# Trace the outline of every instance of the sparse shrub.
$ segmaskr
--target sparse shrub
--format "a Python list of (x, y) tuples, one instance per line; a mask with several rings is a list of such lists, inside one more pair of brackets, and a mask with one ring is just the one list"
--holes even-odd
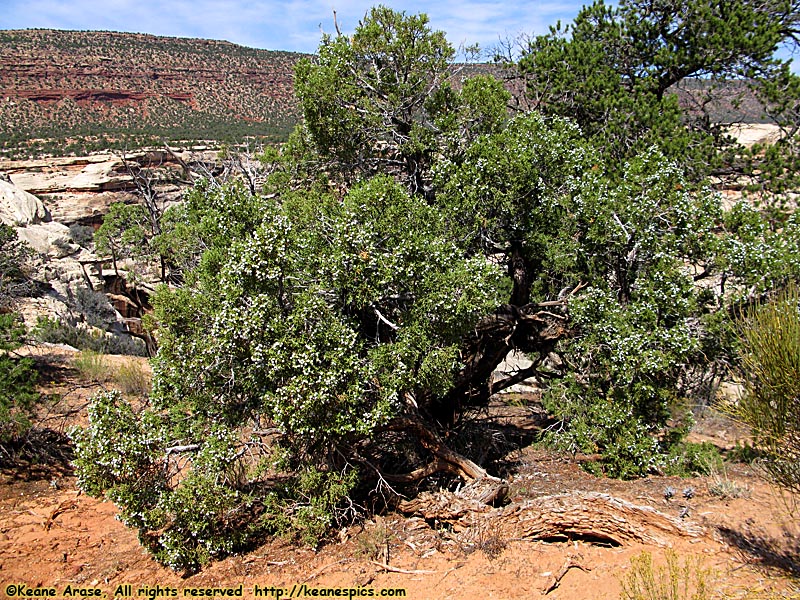
[(46, 317), (39, 317), (32, 333), (34, 338), (41, 342), (69, 345), (80, 350), (89, 350), (106, 354), (112, 354), (138, 356), (147, 356), (147, 349), (145, 343), (141, 340), (131, 336), (121, 335), (106, 335), (103, 331), (74, 325), (56, 318)]
[(622, 589), (621, 598), (625, 600), (706, 600), (713, 598), (707, 584), (712, 575), (711, 570), (703, 568), (699, 560), (687, 557), (681, 562), (674, 550), (666, 550), (666, 565), (662, 567), (654, 567), (651, 553), (645, 552), (631, 559), (631, 570), (622, 580)]
[(490, 559), (494, 559), (498, 557), (507, 546), (507, 540), (499, 534), (498, 528), (496, 524), (492, 522), (485, 522), (466, 529), (463, 533), (458, 536), (457, 540), (461, 549), (465, 554), (469, 554), (475, 551), (480, 551)]
[(70, 225), (70, 235), (74, 243), (75, 243), (84, 248), (90, 248), (93, 243), (94, 237), (94, 228), (90, 226), (86, 226), (75, 223), (75, 224)]
[(92, 350), (84, 350), (73, 360), (73, 364), (83, 378), (95, 382), (101, 382), (106, 380), (110, 372), (103, 354)]
[(54, 317), (38, 317), (36, 325), (32, 333), (35, 339), (42, 342), (58, 344), (65, 344), (78, 349), (85, 349), (99, 351), (102, 345), (102, 338), (95, 332), (84, 328), (80, 328), (74, 325)]
[(129, 360), (115, 368), (113, 378), (114, 382), (124, 394), (142, 397), (147, 396), (151, 388), (150, 376), (142, 365), (138, 362), (132, 360)]
[(710, 474), (710, 481), (708, 485), (708, 493), (723, 500), (746, 498), (750, 497), (750, 487), (729, 478), (725, 469)]
[(793, 283), (773, 301), (756, 307), (746, 321), (742, 334), (742, 371), (746, 381), (746, 393), (734, 410), (735, 414), (752, 427), (755, 447), (764, 453), (758, 464), (772, 481), (789, 490), (800, 492), (800, 291)]
[(386, 554), (393, 535), (391, 531), (381, 519), (372, 527), (367, 528), (358, 535), (355, 540), (357, 545), (356, 555), (369, 560), (381, 560), (386, 561)]
[(90, 326), (106, 329), (116, 321), (116, 313), (104, 293), (84, 287), (80, 287), (76, 293), (76, 308), (83, 314), (86, 321)]

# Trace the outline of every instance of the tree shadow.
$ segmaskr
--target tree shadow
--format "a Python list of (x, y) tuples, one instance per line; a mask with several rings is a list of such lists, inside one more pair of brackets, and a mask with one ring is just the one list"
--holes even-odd
[(762, 530), (755, 530), (748, 522), (742, 530), (719, 526), (718, 530), (726, 542), (740, 551), (743, 562), (765, 568), (778, 570), (794, 578), (800, 578), (800, 539), (789, 531), (785, 529), (780, 537), (772, 536)]
[(24, 434), (14, 439), (0, 447), (0, 472), (13, 481), (32, 481), (62, 477), (71, 475), (73, 471), (72, 461), (74, 457), (74, 449), (71, 441), (65, 433), (46, 428), (33, 427)]
[[(457, 436), (462, 439), (454, 444), (461, 452), (501, 477), (507, 477), (515, 472), (520, 464), (520, 451), (529, 446), (540, 439), (543, 431), (554, 422), (538, 401), (530, 398), (522, 398), (520, 402), (499, 397), (492, 400), (489, 406), (475, 414), (468, 416), (467, 422)], [(470, 440), (468, 444), (464, 444), (464, 439)]]

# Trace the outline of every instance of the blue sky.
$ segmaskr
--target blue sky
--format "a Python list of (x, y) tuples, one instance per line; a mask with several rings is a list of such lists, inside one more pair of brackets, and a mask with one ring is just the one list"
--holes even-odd
[[(0, 0), (0, 29), (50, 28), (80, 30), (104, 30), (148, 33), (157, 35), (222, 39), (246, 46), (275, 50), (315, 52), (322, 31), (333, 33), (333, 10), (337, 12), (340, 27), (345, 32), (352, 31), (369, 8), (379, 0)], [(478, 43), (485, 50), (491, 50), (501, 41), (521, 35), (542, 34), (558, 20), (571, 21), (584, 3), (592, 0), (552, 0), (521, 2), (502, 0), (452, 0), (395, 2), (383, 0), (384, 4), (411, 14), (423, 12), (428, 14), (433, 28), (445, 31), (454, 47)], [(800, 72), (800, 56), (794, 56), (792, 71)], [(782, 52), (781, 57), (788, 58), (788, 53)]]
[[(379, 3), (367, 0), (46, 0), (0, 0), (0, 29), (48, 28), (82, 30), (106, 30), (148, 33), (158, 35), (222, 39), (247, 46), (267, 49), (313, 52), (318, 45), (321, 30), (333, 32), (333, 10), (336, 10), (342, 31), (352, 31), (371, 5)], [(433, 28), (445, 31), (454, 46), (478, 43), (486, 49), (496, 46), (499, 40), (518, 35), (544, 33), (556, 20), (569, 21), (576, 15), (583, 1), (516, 2), (489, 0), (442, 0), (435, 2), (414, 1), (400, 2), (383, 1), (387, 5), (410, 14), (424, 12), (428, 14)]]

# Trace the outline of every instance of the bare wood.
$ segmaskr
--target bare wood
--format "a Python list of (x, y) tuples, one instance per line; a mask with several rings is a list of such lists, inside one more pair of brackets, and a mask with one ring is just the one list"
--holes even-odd
[(190, 452), (195, 451), (200, 449), (200, 444), (190, 444), (186, 445), (182, 445), (170, 447), (165, 450), (165, 456), (169, 456), (170, 454), (177, 453)]
[(419, 515), (427, 519), (450, 523), (456, 528), (464, 529), (475, 526), (491, 526), (501, 539), (536, 540), (559, 538), (586, 538), (616, 545), (637, 542), (666, 547), (671, 546), (671, 539), (677, 537), (697, 537), (703, 534), (703, 529), (660, 512), (649, 506), (637, 505), (625, 500), (601, 493), (575, 493), (543, 497), (494, 509), (476, 499), (461, 497), (451, 492), (442, 491), (437, 493), (424, 493), (413, 499), (398, 504), (397, 508), (403, 512)]
[(75, 509), (77, 506), (77, 500), (73, 499), (68, 499), (63, 501), (52, 511), (44, 525), (45, 530), (49, 531), (54, 523), (56, 518), (63, 513), (69, 510)]
[(562, 579), (571, 568), (577, 568), (585, 572), (591, 571), (591, 568), (585, 566), (575, 561), (575, 557), (567, 557), (567, 559), (559, 571), (553, 578), (548, 586), (542, 591), (545, 595), (549, 594), (559, 586)]

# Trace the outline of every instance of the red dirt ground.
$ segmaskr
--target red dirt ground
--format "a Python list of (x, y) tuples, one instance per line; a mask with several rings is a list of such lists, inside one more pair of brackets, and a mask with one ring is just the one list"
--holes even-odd
[[(339, 532), (338, 538), (317, 551), (276, 540), (248, 553), (214, 563), (187, 579), (153, 562), (138, 543), (135, 532), (117, 522), (115, 506), (79, 493), (66, 461), (55, 452), (49, 465), (5, 464), (0, 474), (0, 597), (12, 597), (16, 590), (8, 584), (24, 584), (30, 594), (37, 588), (54, 587), (57, 598), (83, 596), (96, 588), (111, 599), (120, 585), (130, 584), (133, 598), (163, 597), (164, 588), (174, 588), (180, 598), (193, 588), (242, 588), (244, 598), (255, 598), (255, 587), (267, 588), (264, 597), (277, 597), (273, 587), (285, 588), (286, 598), (294, 585), (296, 598), (303, 583), (308, 597), (325, 595), (329, 588), (353, 588), (358, 593), (379, 595), (382, 590), (403, 590), (407, 598), (421, 599), (556, 598), (563, 600), (622, 598), (620, 582), (634, 570), (630, 559), (649, 552), (657, 566), (665, 564), (667, 549), (636, 544), (612, 547), (579, 541), (536, 542), (497, 538), (490, 530), (475, 532), (469, 537), (431, 526), (421, 519), (389, 514)], [(571, 491), (600, 491), (677, 516), (688, 507), (687, 522), (705, 527), (700, 538), (676, 538), (671, 542), (680, 562), (709, 570), (707, 598), (800, 598), (800, 528), (784, 500), (746, 465), (734, 464), (715, 478), (650, 477), (630, 482), (595, 478), (564, 457), (528, 448), (513, 455), (512, 501)], [(45, 369), (45, 391), (62, 395), (61, 401), (50, 409), (45, 424), (59, 433), (69, 424), (84, 421), (87, 398), (103, 384), (88, 384), (71, 365), (71, 352), (34, 351)], [(700, 421), (696, 435), (728, 448), (740, 433), (727, 422), (714, 415)], [(717, 485), (739, 493), (744, 497), (726, 498), (710, 493)], [(673, 499), (665, 500), (663, 492), (668, 485), (678, 491)], [(695, 497), (685, 500), (681, 491), (692, 486)], [(50, 433), (49, 444), (60, 441), (56, 434)], [(68, 586), (82, 590), (69, 595)], [(110, 362), (131, 359), (109, 358)]]

